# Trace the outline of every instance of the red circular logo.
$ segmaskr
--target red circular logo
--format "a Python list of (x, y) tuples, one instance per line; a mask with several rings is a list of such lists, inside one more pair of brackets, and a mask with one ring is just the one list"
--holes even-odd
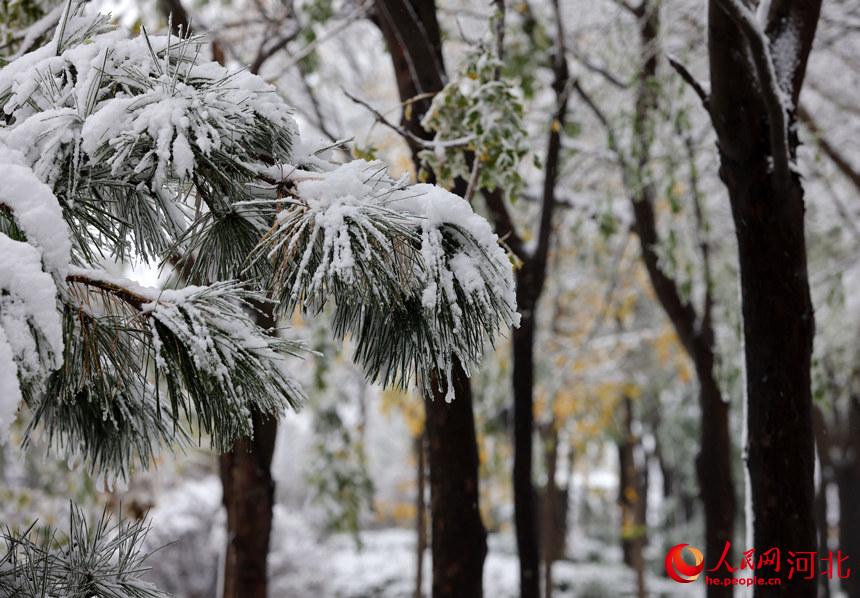
[[(696, 580), (704, 568), (704, 561), (702, 552), (696, 548), (686, 544), (678, 544), (670, 549), (667, 553), (665, 560), (665, 568), (668, 576), (678, 583), (689, 583)], [(683, 553), (685, 548), (692, 556), (695, 564), (691, 565), (683, 559)]]

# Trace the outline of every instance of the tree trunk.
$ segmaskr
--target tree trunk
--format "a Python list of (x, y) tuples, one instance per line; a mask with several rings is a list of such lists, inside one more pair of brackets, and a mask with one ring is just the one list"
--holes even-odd
[(416, 565), (415, 598), (423, 598), (423, 559), (427, 544), (426, 504), (425, 497), (425, 442), (426, 432), (423, 430), (415, 440), (415, 449), (417, 461), (416, 482), (416, 546)]
[(845, 579), (840, 580), (842, 590), (851, 598), (860, 598), (860, 574), (857, 570), (858, 555), (860, 557), (860, 399), (852, 396), (849, 401), (849, 409), (846, 434), (844, 435), (845, 445), (842, 451), (842, 458), (836, 470), (836, 479), (838, 486), (840, 514), (839, 525), (839, 548), (843, 554), (849, 557), (848, 565), (854, 564), (852, 574)]
[(518, 274), (517, 288), (518, 304), (521, 315), (520, 327), (513, 331), (513, 357), (512, 380), (514, 395), (514, 466), (513, 479), (516, 537), (519, 556), (521, 598), (540, 598), (540, 574), (539, 537), (532, 469), (533, 434), (533, 397), (534, 371), (533, 354), (535, 329), (534, 314), (534, 303), (523, 297), (528, 286)]
[[(702, 267), (706, 289), (705, 301), (700, 315), (690, 301), (682, 296), (677, 282), (662, 270), (658, 248), (660, 242), (655, 213), (656, 190), (649, 169), (653, 131), (652, 122), (658, 107), (657, 68), (659, 50), (660, 2), (649, 0), (642, 4), (639, 23), (643, 62), (635, 109), (635, 141), (636, 177), (625, 182), (631, 194), (636, 233), (639, 238), (643, 260), (657, 298), (670, 319), (682, 345), (694, 364), (699, 385), (700, 427), (700, 444), (697, 459), (697, 475), (705, 516), (705, 562), (717, 564), (726, 544), (732, 540), (736, 506), (734, 486), (731, 471), (731, 441), (729, 425), (729, 405), (723, 399), (714, 371), (715, 359), (714, 350), (715, 342), (712, 324), (712, 282), (710, 278), (709, 253), (706, 238), (702, 242)], [(734, 594), (731, 585), (707, 585), (708, 598), (730, 597)], [(691, 190), (699, 218), (697, 179), (694, 172), (691, 176)], [(722, 567), (713, 577), (728, 578), (732, 574)], [(726, 558), (732, 560), (731, 548)]]
[[(815, 455), (812, 423), (811, 362), (814, 322), (808, 279), (804, 226), (804, 198), (800, 177), (792, 168), (798, 142), (793, 106), (797, 104), (819, 15), (820, 0), (788, 0), (770, 5), (764, 35), (743, 18), (748, 5), (710, 0), (708, 18), (708, 41), (711, 83), (709, 109), (718, 140), (720, 176), (728, 189), (738, 244), (744, 336), (747, 402), (747, 461), (752, 499), (754, 547), (757, 551), (778, 548), (783, 555), (791, 551), (816, 551), (817, 542), (814, 502), (814, 471)], [(788, 596), (795, 598), (814, 598), (817, 585), (796, 575), (790, 580), (784, 566), (778, 574), (783, 580), (779, 586), (755, 586), (755, 597)], [(782, 52), (775, 63), (770, 57)]]
[[(271, 466), (277, 434), (277, 420), (266, 416), (252, 408), (253, 437), (236, 440), (230, 452), (220, 455), (219, 462), (223, 493), (222, 499), (227, 515), (227, 543), (223, 577), (223, 598), (267, 598), (268, 585), (267, 562), (271, 528), (275, 485), (271, 472)], [(274, 330), (277, 322), (274, 307), (271, 303), (256, 304), (255, 319), (258, 325), (268, 330)]]
[(625, 564), (633, 569), (636, 580), (636, 590), (638, 598), (644, 598), (647, 594), (644, 575), (645, 564), (643, 551), (646, 540), (645, 529), (645, 497), (647, 493), (647, 482), (636, 463), (636, 450), (638, 442), (633, 432), (633, 411), (632, 400), (628, 397), (624, 397), (623, 402), (622, 427), (620, 431), (618, 443), (619, 463), (619, 491), (618, 500), (621, 510), (621, 540)]
[(566, 550), (566, 538), (568, 530), (567, 519), (567, 502), (569, 498), (569, 486), (564, 488), (559, 487), (557, 483), (558, 449), (559, 435), (554, 421), (542, 430), (542, 435), (547, 481), (539, 500), (541, 540), (540, 552), (543, 562), (543, 577), (544, 598), (551, 598), (553, 593), (552, 570), (554, 561), (564, 557)]
[(486, 533), (480, 514), (479, 503), (478, 455), (473, 416), (471, 387), (467, 376), (458, 362), (452, 374), (456, 397), (450, 404), (445, 401), (445, 389), (435, 391), (434, 396), (425, 398), (426, 420), (430, 474), (432, 524), (433, 598), (481, 597), (482, 593), (483, 562), (487, 552)]
[[(443, 393), (435, 392), (436, 397), (425, 397), (426, 429), (428, 444), (427, 460), (430, 472), (433, 586), (433, 598), (461, 596), (478, 597), (482, 595), (483, 563), (487, 552), (486, 532), (479, 512), (478, 453), (469, 380), (458, 363), (453, 372), (455, 398), (450, 404), (445, 402)], [(441, 37), (434, 1), (404, 0), (376, 0), (374, 20), (383, 34), (392, 59), (401, 102), (409, 102), (410, 109), (402, 115), (402, 125), (413, 134), (424, 139), (432, 137), (421, 127), (420, 122), (435, 94), (443, 88), (445, 76)], [(421, 167), (417, 156), (420, 146), (408, 139), (416, 168)], [(459, 180), (454, 192), (463, 195), (467, 184)], [(419, 95), (424, 95), (420, 100), (412, 100)]]
[[(736, 508), (734, 488), (731, 472), (731, 445), (729, 423), (729, 405), (723, 399), (714, 375), (712, 340), (706, 342), (696, 352), (695, 362), (699, 381), (700, 415), (700, 448), (696, 463), (698, 480), (705, 514), (705, 562), (716, 565), (726, 545), (732, 541)], [(707, 585), (708, 598), (729, 597), (733, 595), (732, 586)], [(715, 578), (731, 578), (732, 574), (725, 567), (708, 575)], [(730, 548), (726, 556), (729, 562), (734, 562), (735, 551)]]
[(267, 562), (275, 485), (271, 475), (271, 464), (277, 430), (277, 421), (256, 412), (252, 413), (254, 433), (253, 438), (237, 440), (231, 452), (221, 455), (219, 459), (223, 491), (223, 502), (227, 515), (227, 548), (224, 573), (223, 598), (267, 598)]
[[(740, 259), (747, 381), (748, 467), (751, 481), (755, 548), (760, 550), (778, 546), (785, 555), (789, 551), (816, 550), (816, 537), (814, 511), (814, 448), (812, 428), (810, 367), (814, 324), (807, 277), (803, 221), (802, 189), (799, 180), (795, 181), (788, 197), (776, 194), (770, 185), (766, 164), (744, 165), (724, 159), (721, 171), (728, 184), (737, 232)], [(779, 590), (756, 588), (756, 595), (814, 596), (814, 584), (785, 577)]]

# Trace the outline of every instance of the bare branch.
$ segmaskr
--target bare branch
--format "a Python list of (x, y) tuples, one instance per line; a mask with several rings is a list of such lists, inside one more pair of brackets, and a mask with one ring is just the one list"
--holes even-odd
[(586, 70), (599, 75), (607, 82), (613, 86), (619, 89), (625, 90), (630, 88), (631, 83), (622, 80), (601, 65), (594, 64), (585, 56), (579, 52), (576, 48), (572, 48), (571, 53), (578, 63), (582, 65)]
[(613, 0), (615, 4), (616, 4), (627, 11), (632, 15), (637, 18), (641, 18), (644, 14), (644, 2), (642, 2), (637, 6), (631, 4), (625, 0)]
[(624, 154), (618, 144), (615, 130), (608, 118), (591, 96), (581, 85), (578, 79), (572, 82), (572, 88), (583, 101), (606, 131), (607, 135), (609, 148), (615, 155), (617, 160), (622, 167), (623, 171), (627, 172), (627, 161)]
[(534, 265), (539, 277), (541, 286), (545, 276), (553, 214), (556, 202), (556, 189), (561, 151), (561, 139), (567, 114), (567, 108), (571, 85), (565, 47), (565, 35), (562, 15), (558, 0), (554, 0), (553, 4), (556, 26), (556, 45), (553, 60), (553, 70), (554, 76), (553, 87), (556, 94), (556, 109), (550, 124), (544, 172), (543, 196), (541, 214), (534, 260)]
[(702, 84), (695, 78), (683, 64), (670, 54), (667, 54), (667, 58), (670, 65), (693, 90), (699, 98), (706, 111), (710, 112), (710, 102), (709, 95)]
[(115, 282), (90, 277), (83, 274), (71, 274), (66, 277), (66, 282), (72, 284), (79, 284), (94, 288), (114, 296), (131, 306), (138, 311), (142, 311), (144, 305), (151, 302), (152, 299), (135, 292)]
[(291, 55), (289, 61), (282, 68), (281, 74), (285, 73), (291, 68), (308, 56), (318, 47), (339, 34), (353, 24), (362, 16), (366, 13), (372, 4), (372, 0), (367, 0), (358, 5), (354, 10), (343, 18), (342, 22), (333, 27), (319, 36), (295, 53)]
[(354, 96), (341, 87), (342, 92), (351, 100), (365, 108), (373, 114), (377, 122), (385, 126), (399, 134), (400, 136), (424, 149), (444, 148), (465, 146), (474, 139), (474, 136), (467, 136), (456, 139), (443, 141), (429, 141), (421, 138), (410, 131), (389, 121), (384, 115), (365, 101)]
[(798, 115), (800, 119), (807, 127), (822, 151), (834, 164), (837, 168), (854, 186), (860, 192), (860, 170), (851, 163), (848, 158), (844, 155), (832, 144), (828, 140), (824, 135), (816, 120), (802, 103), (798, 108)]
[(278, 39), (267, 48), (264, 40), (262, 41), (255, 58), (249, 68), (250, 72), (254, 74), (258, 74), (264, 63), (275, 54), (286, 47), (289, 42), (297, 38), (300, 31), (300, 27), (295, 27), (293, 30)]

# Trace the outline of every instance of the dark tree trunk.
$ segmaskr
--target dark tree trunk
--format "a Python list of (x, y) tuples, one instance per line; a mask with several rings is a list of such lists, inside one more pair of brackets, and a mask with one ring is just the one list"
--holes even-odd
[[(559, 487), (556, 480), (558, 464), (558, 446), (559, 436), (554, 421), (541, 431), (542, 433), (547, 482), (539, 499), (541, 539), (540, 551), (543, 562), (543, 578), (544, 598), (551, 598), (553, 594), (552, 570), (554, 561), (563, 558), (566, 552), (566, 540), (568, 532), (568, 520), (569, 480), (567, 487)], [(572, 464), (572, 455), (569, 460)]]
[[(734, 487), (731, 471), (731, 443), (729, 425), (729, 405), (723, 398), (714, 376), (713, 349), (712, 337), (696, 350), (694, 361), (698, 374), (701, 417), (700, 422), (700, 450), (696, 461), (698, 478), (705, 516), (705, 551), (706, 563), (716, 564), (727, 544), (732, 540), (736, 508)], [(708, 598), (734, 595), (732, 588), (713, 585), (707, 585)], [(714, 578), (729, 578), (733, 575), (724, 567), (710, 574)], [(733, 562), (735, 551), (730, 548), (725, 558)]]
[(478, 458), (472, 406), (472, 396), (468, 378), (458, 363), (452, 372), (456, 398), (450, 403), (446, 403), (444, 388), (425, 400), (431, 495), (433, 573), (433, 598), (481, 597), (482, 593), (483, 562), (487, 552), (486, 535), (479, 508)]
[(267, 561), (275, 486), (270, 469), (277, 431), (277, 421), (254, 412), (253, 416), (254, 438), (236, 440), (232, 451), (220, 456), (220, 469), (223, 488), (223, 502), (227, 515), (227, 548), (223, 581), (223, 598), (267, 598)]
[(509, 235), (510, 244), (523, 262), (516, 274), (518, 309), (521, 315), (520, 327), (514, 330), (512, 346), (513, 368), (512, 378), (514, 407), (514, 463), (513, 482), (516, 532), (520, 569), (520, 598), (540, 598), (540, 538), (532, 472), (534, 391), (534, 347), (537, 306), (545, 284), (554, 206), (556, 202), (555, 192), (560, 165), (561, 136), (567, 116), (569, 71), (565, 56), (564, 36), (559, 9), (556, 3), (556, 45), (553, 63), (554, 80), (553, 85), (557, 102), (547, 142), (541, 211), (536, 250), (532, 253), (526, 253), (510, 219), (499, 191), (485, 195), (496, 224), (496, 232), (502, 236)]
[[(481, 597), (483, 565), (487, 550), (486, 533), (479, 510), (478, 453), (474, 422), (471, 388), (464, 370), (457, 363), (453, 373), (455, 398), (450, 404), (445, 402), (445, 393), (437, 391), (435, 397), (425, 397), (427, 448), (427, 459), (430, 472), (433, 586), (433, 597)], [(441, 38), (434, 1), (406, 0), (376, 0), (374, 20), (383, 34), (392, 60), (401, 101), (410, 103), (410, 109), (403, 114), (402, 125), (413, 134), (424, 139), (432, 137), (421, 127), (420, 122), (435, 94), (442, 89), (445, 76)], [(417, 155), (421, 147), (409, 140), (416, 168), (421, 167)], [(461, 195), (465, 192), (465, 182), (459, 181), (455, 191)], [(418, 101), (412, 99), (419, 95), (425, 96)]]
[[(814, 449), (811, 419), (810, 365), (814, 325), (807, 278), (803, 220), (802, 192), (799, 181), (794, 184), (788, 197), (777, 195), (768, 183), (767, 166), (760, 164), (757, 173), (742, 164), (728, 164), (724, 158), (722, 171), (728, 183), (737, 231), (740, 259), (746, 359), (748, 406), (748, 464), (752, 489), (755, 548), (778, 547), (783, 551), (814, 550), (816, 545), (814, 510)], [(785, 578), (781, 595), (813, 596), (812, 584)]]
[(850, 397), (845, 439), (845, 445), (842, 451), (842, 457), (836, 469), (836, 479), (838, 487), (840, 515), (839, 524), (839, 548), (843, 554), (849, 557), (848, 566), (853, 562), (852, 575), (840, 581), (843, 591), (851, 598), (860, 598), (860, 574), (858, 567), (860, 552), (860, 397)]
[(425, 489), (426, 470), (425, 463), (425, 443), (426, 431), (422, 431), (420, 435), (415, 440), (415, 449), (417, 462), (416, 473), (416, 534), (417, 538), (416, 547), (416, 565), (415, 598), (423, 598), (423, 567), (424, 555), (427, 545), (427, 533)]
[(533, 435), (533, 401), (534, 369), (533, 356), (535, 325), (534, 318), (534, 304), (524, 295), (529, 286), (518, 275), (517, 292), (521, 320), (520, 325), (513, 333), (513, 357), (512, 380), (514, 395), (514, 464), (513, 479), (516, 537), (519, 555), (520, 577), (520, 598), (540, 598), (539, 568), (540, 564), (537, 514), (532, 469)]
[[(779, 95), (785, 92), (796, 106), (821, 2), (788, 0), (772, 5), (766, 40), (776, 39), (785, 23), (791, 23), (794, 55), (781, 61), (791, 65), (791, 73), (777, 73), (792, 88), (775, 95), (761, 79), (761, 68), (751, 66), (750, 57), (758, 63), (770, 61), (758, 38), (742, 28), (745, 21), (725, 11), (737, 10), (738, 6), (711, 1), (709, 13), (709, 47), (711, 82), (710, 112), (717, 134), (721, 164), (720, 175), (728, 190), (738, 241), (744, 333), (747, 396), (748, 460), (752, 499), (754, 546), (757, 551), (778, 547), (783, 555), (791, 551), (816, 551), (817, 541), (814, 508), (814, 449), (810, 371), (814, 323), (808, 280), (804, 227), (804, 199), (800, 177), (789, 168), (797, 146), (793, 111), (784, 111)], [(784, 567), (780, 586), (755, 586), (755, 596), (815, 597), (817, 584), (797, 578), (789, 579)]]
[[(277, 420), (252, 409), (253, 437), (236, 440), (230, 452), (220, 455), (219, 462), (223, 495), (222, 499), (227, 515), (227, 543), (223, 577), (223, 598), (267, 598), (268, 585), (267, 560), (271, 528), (275, 485), (271, 472), (271, 466), (277, 434)], [(266, 330), (274, 330), (277, 322), (274, 305), (270, 303), (255, 304), (255, 322)]]
[[(724, 158), (721, 171), (729, 187), (739, 246), (746, 355), (748, 448), (747, 462), (751, 480), (755, 548), (779, 547), (783, 551), (815, 550), (816, 542), (814, 511), (814, 447), (811, 420), (812, 405), (810, 371), (814, 323), (807, 278), (803, 220), (802, 191), (799, 180), (795, 181), (788, 196), (778, 195), (770, 185), (767, 167), (763, 162), (756, 168), (746, 164), (734, 163)], [(814, 584), (786, 578), (778, 593), (787, 596), (814, 596)], [(778, 595), (776, 591), (757, 590), (756, 596)]]

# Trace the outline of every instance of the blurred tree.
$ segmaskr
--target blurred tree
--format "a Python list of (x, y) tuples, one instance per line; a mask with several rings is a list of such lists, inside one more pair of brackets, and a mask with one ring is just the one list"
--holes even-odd
[[(699, 384), (700, 440), (697, 467), (701, 496), (705, 509), (705, 557), (708, 562), (716, 562), (733, 535), (736, 505), (731, 463), (732, 459), (729, 422), (729, 405), (723, 398), (717, 378), (715, 338), (713, 319), (713, 282), (711, 272), (709, 244), (693, 149), (688, 143), (690, 191), (700, 240), (700, 262), (703, 275), (704, 297), (702, 308), (697, 308), (679, 280), (660, 263), (666, 243), (658, 228), (656, 207), (658, 193), (653, 166), (652, 148), (657, 132), (656, 123), (661, 92), (657, 69), (662, 47), (659, 36), (661, 2), (644, 0), (638, 5), (622, 4), (637, 22), (642, 60), (637, 77), (631, 148), (627, 150), (620, 145), (620, 137), (610, 119), (580, 84), (575, 88), (606, 130), (610, 148), (617, 155), (624, 185), (629, 196), (634, 220), (634, 230), (639, 238), (642, 257), (657, 298), (669, 318), (682, 345), (694, 363)], [(724, 596), (733, 594), (730, 585), (708, 585), (708, 596)], [(729, 575), (724, 569), (719, 575)]]
[[(513, 364), (512, 371), (514, 446), (513, 486), (517, 543), (520, 563), (520, 594), (526, 598), (536, 598), (540, 593), (539, 521), (533, 481), (534, 393), (535, 378), (534, 349), (538, 304), (546, 279), (559, 173), (561, 168), (561, 140), (564, 133), (570, 89), (562, 14), (557, 3), (553, 3), (552, 16), (555, 25), (554, 46), (548, 60), (552, 74), (554, 99), (548, 123), (546, 152), (543, 161), (544, 175), (534, 247), (527, 247), (522, 230), (515, 224), (508, 204), (519, 196), (522, 181), (517, 169), (528, 148), (522, 122), (523, 110), (513, 82), (505, 78), (505, 51), (506, 13), (505, 2), (500, 0), (493, 3), (489, 40), (485, 42), (465, 60), (458, 76), (446, 85), (435, 98), (423, 123), (435, 132), (434, 142), (444, 144), (444, 152), (423, 151), (424, 163), (443, 183), (457, 177), (465, 197), (470, 200), (480, 190), (498, 234), (504, 238), (517, 263), (517, 304), (521, 316), (520, 325), (513, 332), (512, 348)], [(523, 5), (523, 18), (533, 34), (537, 26), (527, 6)], [(457, 144), (456, 139), (471, 139), (467, 144)]]

